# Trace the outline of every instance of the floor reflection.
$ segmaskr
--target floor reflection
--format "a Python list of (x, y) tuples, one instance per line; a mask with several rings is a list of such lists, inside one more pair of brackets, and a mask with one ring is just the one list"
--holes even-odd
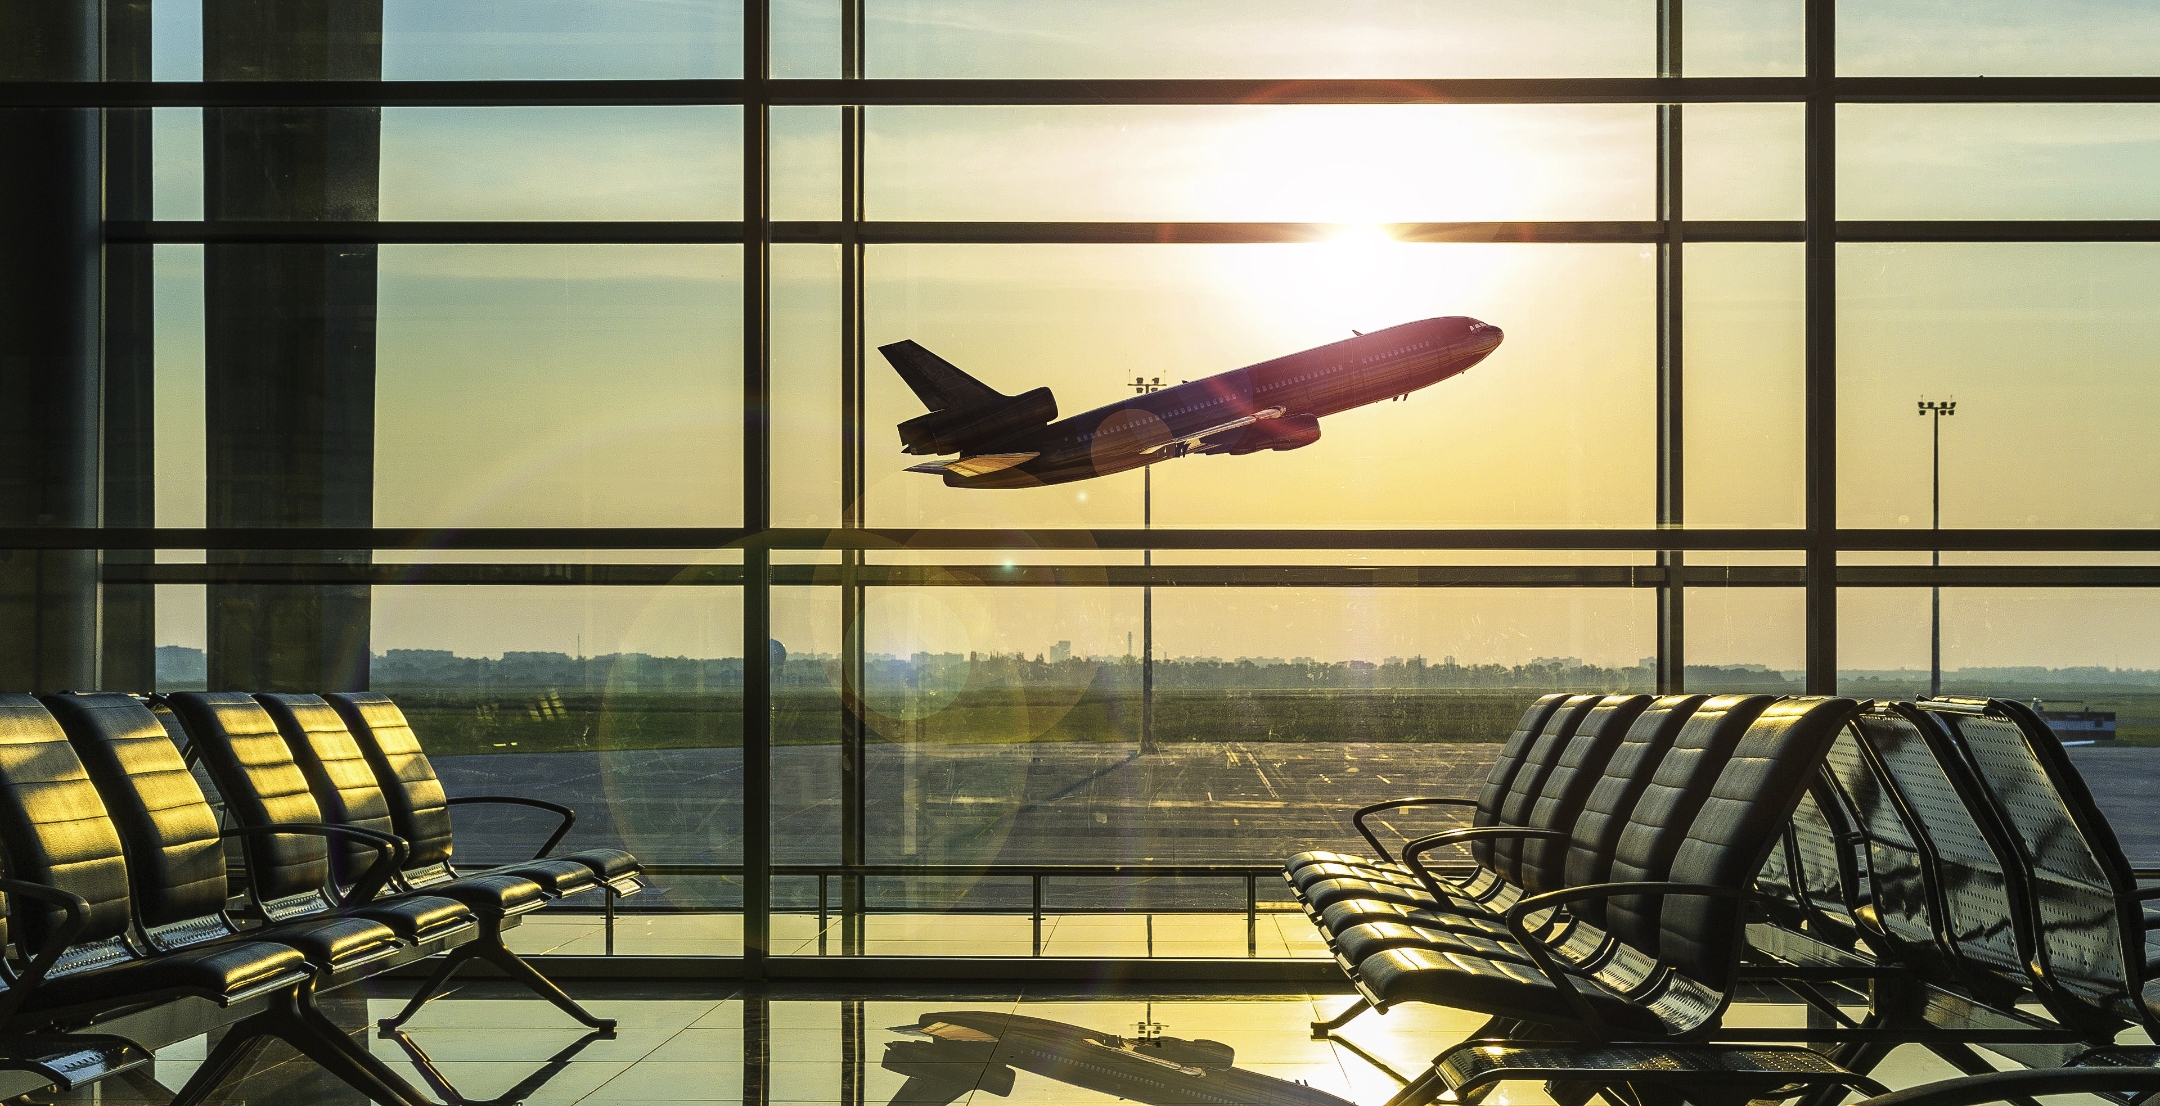
[(1136, 1025), (1133, 1038), (1038, 1018), (982, 1011), (949, 1011), (923, 1014), (915, 1025), (895, 1027), (892, 1031), (925, 1039), (887, 1043), (881, 1067), (907, 1078), (889, 1106), (946, 1106), (977, 1089), (1005, 1098), (1014, 1091), (1016, 1069), (1115, 1098), (1161, 1106), (1238, 1103), (1254, 1106), (1352, 1106), (1345, 1100), (1306, 1085), (1236, 1068), (1234, 1048), (1213, 1040), (1190, 1040), (1166, 1035), (1151, 1016)]
[[(1341, 1040), (1311, 1040), (1309, 1022), (1338, 1012), (1350, 996), (1194, 986), (1141, 993), (1076, 984), (1020, 986), (945, 984), (789, 985), (749, 991), (724, 980), (678, 980), (636, 984), (569, 983), (567, 990), (619, 1024), (614, 1034), (589, 1034), (548, 1004), (502, 982), (475, 981), (428, 1005), (398, 1034), (382, 1035), (374, 1024), (401, 1006), (406, 985), (339, 989), (323, 1002), (328, 1014), (403, 1078), (449, 1106), (523, 1101), (530, 1106), (619, 1106), (660, 1103), (853, 1106), (1106, 1106), (1111, 1103), (1337, 1106), (1384, 1103), (1401, 1087), (1397, 1074), (1421, 1071), (1435, 1054), (1484, 1025), (1483, 1015), (1414, 1005), (1359, 1019)], [(266, 1050), (221, 1091), (225, 1103), (360, 1106), (363, 1099), (281, 1045)], [(77, 1106), (165, 1106), (214, 1042), (200, 1037), (158, 1052), (153, 1072), (42, 1100)], [(1915, 1046), (1898, 1049), (1876, 1074), (1895, 1087), (1955, 1075), (1946, 1063)], [(1732, 1008), (1731, 1025), (1804, 1026), (1805, 1007), (1747, 1002)], [(1487, 1099), (1487, 1106), (1549, 1106), (1542, 1083), (1508, 1083)]]

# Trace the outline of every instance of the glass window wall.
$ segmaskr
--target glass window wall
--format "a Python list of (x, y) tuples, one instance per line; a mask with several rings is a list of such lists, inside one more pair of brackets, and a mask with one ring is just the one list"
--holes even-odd
[[(2151, 82), (1979, 87), (1963, 75), (2138, 75), (2160, 67), (2127, 6), (1976, 7), (1765, 0), (1659, 4), (1247, 3), (1019, 5), (985, 0), (799, 0), (385, 5), (380, 27), (336, 28), (322, 66), (250, 71), (262, 43), (207, 2), (155, 4), (149, 91), (107, 167), (149, 167), (141, 202), (107, 202), (106, 265), (144, 267), (146, 295), (103, 306), (107, 394), (147, 387), (146, 442), (109, 418), (110, 477), (147, 456), (148, 516), (105, 516), (106, 595), (154, 608), (153, 630), (107, 630), (106, 655), (144, 654), (131, 690), (375, 687), (400, 698), (455, 791), (520, 789), (574, 803), (580, 842), (633, 848), (654, 878), (613, 917), (543, 911), (517, 940), (552, 956), (1324, 957), (1280, 889), (1279, 859), (1299, 847), (1358, 847), (1345, 812), (1395, 794), (1472, 794), (1523, 704), (1546, 690), (2003, 694), (2114, 711), (2119, 756), (2146, 743), (2160, 474), (2145, 447), (2155, 323)], [(879, 350), (911, 339), (1007, 397), (1048, 387), (1062, 417), (1419, 319), (1485, 320), (1506, 340), (1462, 377), (1326, 416), (1318, 440), (1231, 457), (1174, 449), (1138, 471), (1014, 490), (950, 486), (894, 430), (927, 410)], [(473, 856), (489, 860), (530, 828), (476, 823)], [(1809, 55), (1809, 10), (1838, 49)], [(1886, 104), (1874, 76), (1920, 76)]]

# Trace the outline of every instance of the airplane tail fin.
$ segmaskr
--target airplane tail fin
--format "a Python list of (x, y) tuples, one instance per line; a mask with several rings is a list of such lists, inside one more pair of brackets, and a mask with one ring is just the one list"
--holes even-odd
[(936, 412), (988, 405), (1009, 398), (980, 382), (911, 339), (882, 346), (878, 349), (929, 410)]

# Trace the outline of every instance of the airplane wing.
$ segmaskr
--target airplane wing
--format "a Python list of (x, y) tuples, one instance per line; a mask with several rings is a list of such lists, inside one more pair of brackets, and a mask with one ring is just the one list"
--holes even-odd
[(1174, 447), (1188, 447), (1210, 436), (1250, 425), (1262, 419), (1279, 418), (1285, 414), (1285, 407), (1273, 407), (1187, 435), (1146, 448), (1142, 452), (1155, 452)]
[[(947, 1106), (975, 1089), (972, 1079), (960, 1078), (958, 1069), (953, 1079), (937, 1080), (918, 1075), (910, 1075), (891, 1100), (889, 1106)], [(963, 1071), (965, 1066), (956, 1066)]]
[(910, 466), (906, 471), (940, 475), (950, 473), (965, 476), (975, 476), (1010, 468), (1027, 462), (1039, 456), (1039, 452), (1020, 452), (1015, 453), (985, 454), (967, 457), (952, 461), (936, 461)]

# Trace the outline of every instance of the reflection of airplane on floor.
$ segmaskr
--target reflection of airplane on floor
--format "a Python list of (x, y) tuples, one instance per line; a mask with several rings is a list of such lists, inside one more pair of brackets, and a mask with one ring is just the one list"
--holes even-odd
[(918, 464), (909, 470), (943, 475), (949, 487), (1030, 487), (1092, 478), (1190, 454), (1237, 454), (1301, 448), (1320, 438), (1319, 417), (1407, 394), (1464, 371), (1485, 358), (1503, 340), (1500, 328), (1471, 318), (1443, 317), (1408, 323), (1139, 396), (1058, 421), (1056, 400), (1048, 388), (1004, 396), (910, 340), (879, 348), (931, 412), (898, 424), (905, 452), (921, 455), (960, 454), (959, 459)]
[(1108, 1096), (1159, 1106), (1242, 1104), (1249, 1106), (1352, 1106), (1346, 1101), (1308, 1086), (1232, 1067), (1233, 1049), (1217, 1042), (1156, 1036), (1136, 1040), (1036, 1018), (980, 1011), (925, 1013), (915, 1026), (895, 1027), (894, 1031), (926, 1039), (888, 1043), (881, 1066), (908, 1078), (890, 1106), (944, 1106), (978, 1088), (1003, 1098), (1013, 1091), (1016, 1068)]

